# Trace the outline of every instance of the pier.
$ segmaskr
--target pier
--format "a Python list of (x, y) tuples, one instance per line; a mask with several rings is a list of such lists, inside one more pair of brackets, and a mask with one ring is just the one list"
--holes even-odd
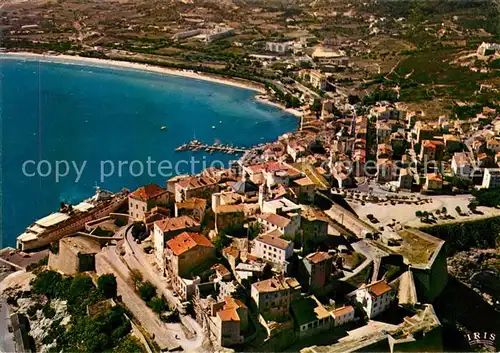
[(210, 144), (205, 144), (197, 140), (193, 140), (188, 143), (181, 145), (174, 150), (178, 152), (181, 151), (203, 151), (211, 153), (216, 152), (220, 152), (230, 154), (237, 154), (244, 153), (249, 150), (249, 148), (235, 147), (231, 145), (227, 145), (216, 143), (209, 145)]

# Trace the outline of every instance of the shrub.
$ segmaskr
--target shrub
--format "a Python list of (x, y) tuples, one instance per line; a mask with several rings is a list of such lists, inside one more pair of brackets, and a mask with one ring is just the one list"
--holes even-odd
[(40, 310), (44, 308), (44, 306), (40, 303), (36, 303), (34, 304), (28, 308), (27, 313), (30, 319), (33, 319), (35, 316), (38, 310)]
[(61, 288), (61, 284), (63, 281), (62, 275), (55, 271), (49, 270), (39, 273), (37, 276), (31, 283), (33, 292), (36, 293), (45, 295), (50, 298), (55, 298), (60, 294)]
[(56, 312), (51, 306), (50, 301), (46, 303), (42, 310), (44, 317), (47, 318), (51, 319), (55, 316)]
[(150, 302), (152, 298), (154, 298), (156, 294), (156, 288), (153, 284), (149, 282), (146, 282), (140, 286), (139, 289), (139, 294), (142, 299), (146, 302)]
[(126, 225), (127, 224), (127, 220), (126, 219), (122, 217), (119, 217), (115, 219), (114, 224), (119, 227), (122, 227)]
[(155, 312), (159, 314), (167, 310), (168, 310), (168, 304), (164, 296), (160, 296), (162, 297), (156, 297), (151, 300), (148, 304), (152, 309)]
[(98, 285), (98, 289), (105, 298), (113, 298), (117, 296), (117, 284), (115, 276), (112, 274), (104, 274), (98, 278), (97, 285)]

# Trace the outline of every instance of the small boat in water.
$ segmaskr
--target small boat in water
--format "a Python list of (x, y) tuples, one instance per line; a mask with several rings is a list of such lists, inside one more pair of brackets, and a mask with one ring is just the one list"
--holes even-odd
[(161, 130), (163, 130), (163, 131), (167, 129), (167, 127), (165, 126), (163, 126), (162, 125)]
[(212, 126), (212, 129), (216, 129), (216, 127), (214, 126)]

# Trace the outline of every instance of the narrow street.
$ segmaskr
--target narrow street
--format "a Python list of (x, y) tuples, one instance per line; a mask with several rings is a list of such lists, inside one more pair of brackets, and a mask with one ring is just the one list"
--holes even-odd
[[(124, 258), (130, 268), (139, 270), (143, 276), (144, 279), (150, 281), (167, 300), (173, 306), (180, 307), (181, 303), (180, 299), (174, 295), (173, 291), (169, 289), (167, 279), (157, 270), (155, 266), (151, 264), (151, 259), (148, 259), (146, 255), (139, 245), (133, 239), (131, 229), (125, 234), (125, 245), (126, 253)], [(176, 331), (176, 335), (180, 338), (176, 341), (185, 349), (193, 350), (201, 347), (205, 337), (203, 329), (193, 318), (188, 315), (181, 315), (181, 321), (186, 328), (195, 333), (195, 339), (187, 339), (179, 324), (169, 324), (169, 330)]]
[(144, 302), (133, 289), (133, 285), (128, 268), (123, 264), (116, 254), (114, 247), (108, 247), (96, 256), (96, 272), (100, 275), (110, 273), (115, 275), (117, 282), (117, 292), (120, 297), (127, 308), (141, 324), (147, 332), (154, 336), (154, 339), (162, 349), (171, 349), (179, 345), (164, 324), (158, 317)]
[[(8, 305), (4, 298), (0, 298), (0, 353), (8, 353), (15, 352), (14, 336), (13, 333), (9, 332), (8, 327), (10, 323), (10, 315)], [(0, 276), (0, 294), (3, 290), (3, 280), (8, 273), (2, 273)]]

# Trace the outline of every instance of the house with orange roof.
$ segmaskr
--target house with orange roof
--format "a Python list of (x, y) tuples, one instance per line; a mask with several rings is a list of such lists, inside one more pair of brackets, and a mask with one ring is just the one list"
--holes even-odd
[(443, 186), (443, 182), (442, 177), (439, 173), (428, 173), (427, 175), (426, 173), (426, 178), (425, 183), (423, 188), (428, 191), (436, 191), (441, 190)]
[(155, 184), (150, 184), (140, 187), (128, 195), (129, 215), (132, 220), (141, 221), (145, 220), (150, 214), (151, 209), (158, 205), (164, 204), (168, 204), (170, 200), (170, 193), (165, 189)]
[(178, 217), (182, 215), (186, 215), (190, 216), (199, 222), (203, 220), (207, 204), (207, 200), (199, 198), (193, 197), (181, 202), (175, 202), (175, 217)]
[(188, 216), (179, 216), (181, 217), (166, 218), (154, 222), (153, 229), (153, 238), (155, 258), (163, 272), (165, 269), (165, 248), (166, 242), (182, 232), (196, 232), (200, 231), (200, 223)]
[(233, 205), (222, 205), (218, 206), (215, 210), (215, 228), (217, 232), (225, 228), (231, 227), (244, 224), (245, 218), (245, 208), (243, 204), (235, 204)]
[(193, 293), (197, 278), (191, 279), (197, 274), (192, 272), (202, 265), (210, 265), (215, 259), (215, 247), (209, 239), (199, 233), (189, 232), (183, 232), (166, 242), (166, 264), (167, 270), (171, 279), (174, 290), (184, 299), (189, 299)]
[(348, 323), (354, 320), (355, 316), (355, 311), (353, 306), (349, 305), (347, 306), (343, 306), (339, 308), (336, 308), (332, 313), (334, 320), (334, 326), (337, 327)]
[(311, 248), (324, 241), (328, 235), (328, 231), (329, 219), (327, 215), (322, 211), (309, 206), (302, 205), (301, 220), (302, 238), (300, 242), (295, 242), (302, 245), (306, 251), (311, 249)]
[(377, 159), (376, 165), (377, 169), (377, 181), (380, 183), (385, 182), (389, 182), (395, 180), (397, 176), (397, 168), (393, 161), (390, 159), (384, 158), (380, 158), (382, 159)]
[(486, 140), (486, 144), (488, 149), (496, 152), (500, 152), (500, 140), (493, 138)]
[(388, 309), (394, 297), (393, 290), (384, 279), (368, 284), (364, 284), (355, 291), (354, 299), (363, 309), (367, 314), (368, 318), (370, 319), (378, 315)]
[(298, 270), (298, 279), (305, 291), (313, 292), (326, 286), (329, 281), (330, 281), (333, 268), (333, 260), (332, 256), (325, 252), (318, 251), (309, 254), (300, 260)]
[(272, 278), (253, 283), (251, 286), (251, 297), (254, 301), (259, 312), (263, 316), (265, 320), (280, 321), (287, 320), (289, 317), (289, 310), (292, 302), (300, 298), (301, 291), (301, 287), (298, 281), (292, 277), (277, 276)]
[(333, 318), (331, 314), (319, 301), (313, 294), (311, 296), (299, 299), (291, 304), (291, 312), (294, 319), (295, 329), (299, 337), (304, 337), (316, 334), (330, 330), (333, 326)]
[(179, 181), (175, 185), (175, 202), (182, 202), (190, 198), (196, 197), (199, 198), (206, 199), (210, 198), (212, 193), (219, 191), (219, 187), (217, 179), (207, 175), (196, 175), (187, 177)]
[(424, 160), (429, 161), (437, 160), (441, 158), (445, 148), (445, 144), (441, 141), (433, 140), (423, 140), (421, 144), (420, 154), (420, 158), (423, 162)]
[(291, 258), (293, 254), (293, 242), (285, 239), (281, 238), (281, 233), (277, 230), (273, 230), (260, 235), (254, 239), (251, 254), (261, 258), (270, 263), (277, 266), (279, 270), (286, 272), (289, 263), (287, 260)]
[(264, 212), (258, 215), (257, 220), (263, 227), (263, 231), (268, 231), (277, 230), (282, 233), (285, 238), (293, 240), (300, 228), (300, 214), (295, 214), (292, 218), (282, 215), (271, 213)]
[(244, 337), (244, 333), (248, 328), (248, 308), (241, 300), (227, 297), (224, 300), (222, 309), (216, 312), (216, 316), (215, 319), (217, 328), (216, 332), (217, 342), (224, 347), (229, 347), (243, 343)]
[[(249, 325), (248, 310), (247, 306), (240, 300), (229, 295), (222, 296), (220, 285), (227, 282), (220, 282), (218, 283), (210, 282), (197, 284), (194, 295), (192, 300), (197, 320), (220, 347), (227, 347), (242, 344)], [(219, 292), (217, 296), (214, 295)]]

